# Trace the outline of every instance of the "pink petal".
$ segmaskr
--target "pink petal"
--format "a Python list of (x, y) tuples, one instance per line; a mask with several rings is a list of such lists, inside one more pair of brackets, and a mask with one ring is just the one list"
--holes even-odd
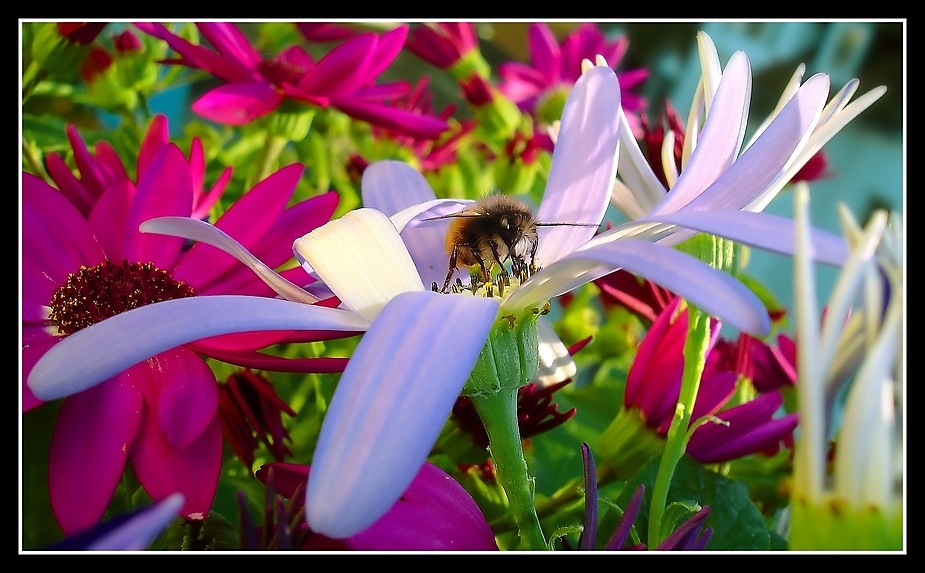
[[(261, 243), (263, 236), (271, 230), (291, 197), (305, 169), (301, 164), (292, 164), (277, 171), (257, 184), (240, 198), (216, 221), (215, 226), (233, 237), (246, 248), (250, 249)], [(183, 257), (176, 267), (174, 274), (175, 278), (190, 282), (203, 294), (231, 293), (213, 288), (213, 282), (223, 278), (224, 273), (231, 272), (257, 278), (234, 258), (210, 245), (197, 242)], [(291, 258), (293, 237), (285, 246), (277, 245), (279, 252), (284, 253), (285, 259), (279, 260), (279, 254), (274, 262), (264, 261), (270, 265), (275, 266)]]
[(234, 83), (221, 86), (211, 90), (194, 102), (192, 108), (194, 112), (205, 118), (221, 124), (232, 125), (243, 125), (270, 113), (278, 107), (283, 100), (283, 96), (270, 84), (264, 81), (255, 81), (246, 83)]
[(495, 551), (497, 547), (492, 530), (478, 506), (467, 491), (451, 477), (435, 465), (425, 462), (407, 490), (385, 515), (367, 529), (345, 541), (352, 550), (463, 551)]
[(188, 166), (182, 153), (175, 144), (167, 144), (154, 160), (146, 176), (138, 181), (135, 196), (126, 222), (125, 237), (125, 258), (132, 261), (152, 262), (161, 269), (169, 269), (173, 267), (183, 246), (183, 239), (179, 238), (158, 236), (139, 232), (139, 224), (151, 218), (161, 216), (189, 216), (192, 208), (192, 180)]
[(420, 138), (435, 139), (448, 128), (448, 123), (444, 120), (437, 117), (399, 109), (392, 106), (357, 98), (337, 99), (334, 105), (338, 109), (354, 118), (369, 122), (374, 125), (394, 130), (407, 135)]
[(544, 23), (533, 23), (528, 30), (528, 45), (532, 64), (546, 79), (547, 85), (553, 85), (559, 81), (559, 75), (558, 62), (561, 55), (558, 41), (549, 26)]
[(60, 191), (78, 210), (82, 215), (86, 215), (90, 210), (97, 196), (84, 186), (72, 172), (70, 168), (56, 152), (48, 152), (45, 157), (46, 170)]
[(216, 492), (220, 471), (222, 452), (222, 435), (217, 410), (200, 436), (186, 448), (175, 449), (165, 435), (160, 432), (155, 414), (145, 410), (136, 440), (131, 452), (131, 463), (140, 483), (153, 501), (160, 501), (175, 493), (183, 494), (185, 502), (180, 514), (191, 519), (204, 519), (210, 510)]
[(135, 368), (138, 377), (135, 381), (136, 386), (143, 388), (146, 403), (157, 416), (159, 431), (174, 449), (183, 449), (193, 442), (203, 431), (216, 412), (218, 403), (217, 383), (213, 372), (203, 359), (195, 353), (183, 347), (177, 347), (148, 359), (145, 363), (147, 369)]
[(23, 232), (22, 257), (38, 269), (48, 274), (57, 285), (66, 284), (68, 274), (78, 271), (81, 264), (94, 265), (104, 260), (103, 251), (94, 238), (89, 226), (70, 202), (55, 189), (33, 175), (22, 173), (22, 224)]
[(81, 183), (90, 190), (93, 195), (98, 197), (105, 186), (106, 180), (102, 171), (87, 148), (76, 127), (72, 124), (68, 124), (66, 131), (69, 140), (74, 154), (74, 161), (80, 174)]
[(160, 151), (169, 141), (169, 130), (167, 117), (161, 114), (154, 116), (149, 125), (139, 150), (137, 162), (137, 169), (136, 180), (140, 180), (144, 175), (155, 158)]
[(263, 59), (258, 51), (252, 46), (247, 38), (233, 23), (213, 22), (196, 23), (203, 37), (227, 60), (231, 61), (245, 69), (251, 69), (257, 66)]
[(24, 413), (46, 402), (37, 398), (27, 384), (28, 375), (34, 365), (43, 354), (58, 341), (49, 335), (43, 340), (33, 340), (28, 345), (24, 345), (22, 349), (22, 378), (21, 382), (22, 390), (22, 406), (21, 411)]
[(95, 525), (103, 515), (120, 479), (140, 422), (142, 403), (141, 396), (131, 383), (130, 370), (95, 387), (67, 398), (61, 406), (52, 439), (49, 463), (49, 485), (52, 507), (59, 524), (66, 534), (71, 534)]
[(134, 185), (128, 180), (109, 187), (98, 200), (89, 215), (88, 221), (97, 239), (103, 247), (109, 260), (120, 261), (125, 257), (125, 245), (126, 225), (136, 192)]
[(350, 94), (363, 85), (369, 82), (367, 68), (374, 57), (377, 37), (375, 33), (363, 33), (336, 47), (317, 62), (315, 66), (302, 77), (297, 86), (298, 91), (306, 94), (321, 95), (331, 98)]

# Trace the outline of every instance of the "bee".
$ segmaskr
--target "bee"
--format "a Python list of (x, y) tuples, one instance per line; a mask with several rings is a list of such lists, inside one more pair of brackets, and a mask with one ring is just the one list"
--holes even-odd
[(446, 293), (454, 272), (460, 267), (479, 267), (482, 283), (491, 283), (491, 270), (497, 264), (502, 280), (509, 276), (504, 263), (510, 259), (512, 273), (523, 281), (537, 271), (536, 254), (539, 245), (538, 226), (597, 226), (596, 224), (574, 223), (539, 223), (530, 205), (509, 195), (495, 194), (484, 197), (458, 212), (426, 219), (424, 221), (451, 219), (445, 242), (446, 251), (449, 256), (447, 275), (441, 291)]

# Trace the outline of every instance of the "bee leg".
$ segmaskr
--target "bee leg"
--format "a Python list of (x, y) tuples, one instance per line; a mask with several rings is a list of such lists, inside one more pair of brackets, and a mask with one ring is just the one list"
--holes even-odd
[(489, 271), (489, 267), (486, 266), (482, 258), (478, 254), (474, 249), (472, 252), (473, 257), (477, 260), (480, 268), (483, 282), (487, 284), (491, 282), (491, 279)]
[(535, 258), (538, 247), (539, 242), (534, 240), (530, 253), (530, 264), (526, 274), (527, 274), (528, 278), (530, 276), (539, 270), (535, 263)]
[(442, 288), (440, 292), (444, 293), (448, 293), (448, 288), (452, 277), (457, 268), (457, 264), (458, 246), (455, 246), (450, 256), (448, 264), (448, 272), (444, 283)]
[(493, 242), (489, 242), (489, 245), (495, 260), (500, 268), (500, 276), (502, 279), (507, 277), (508, 275), (507, 271), (502, 262), (500, 257), (495, 243)]

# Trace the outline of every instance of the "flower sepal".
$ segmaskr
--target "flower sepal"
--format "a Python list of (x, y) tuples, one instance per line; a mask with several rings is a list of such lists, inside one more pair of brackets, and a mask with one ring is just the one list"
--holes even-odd
[(602, 459), (601, 467), (608, 469), (621, 479), (627, 479), (634, 475), (649, 463), (663, 453), (665, 446), (664, 439), (647, 427), (640, 411), (634, 408), (628, 409), (623, 407), (608, 427), (602, 432), (595, 451)]
[(540, 316), (549, 312), (549, 303), (547, 302), (541, 307), (528, 307), (518, 313), (499, 316), (491, 330), (481, 353), (461, 393), (464, 396), (484, 396), (494, 394), (504, 390), (516, 390), (537, 376), (539, 364), (539, 345), (537, 322)]
[(460, 55), (459, 59), (450, 66), (447, 70), (457, 81), (465, 81), (474, 75), (483, 78), (490, 78), (492, 71), (490, 66), (477, 48)]

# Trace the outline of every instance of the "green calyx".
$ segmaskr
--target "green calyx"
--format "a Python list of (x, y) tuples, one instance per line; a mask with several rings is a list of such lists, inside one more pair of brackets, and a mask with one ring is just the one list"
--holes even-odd
[(651, 461), (661, 455), (665, 448), (665, 440), (646, 425), (639, 410), (622, 408), (614, 420), (602, 433), (594, 451), (601, 457), (602, 464), (607, 466), (621, 479), (626, 479), (635, 474)]
[(548, 313), (549, 307), (548, 302), (541, 307), (531, 307), (517, 313), (499, 316), (489, 335), (484, 347), (462, 391), (462, 396), (483, 396), (493, 394), (503, 390), (517, 389), (526, 384), (536, 376), (539, 364), (539, 348), (537, 324), (540, 315)]

